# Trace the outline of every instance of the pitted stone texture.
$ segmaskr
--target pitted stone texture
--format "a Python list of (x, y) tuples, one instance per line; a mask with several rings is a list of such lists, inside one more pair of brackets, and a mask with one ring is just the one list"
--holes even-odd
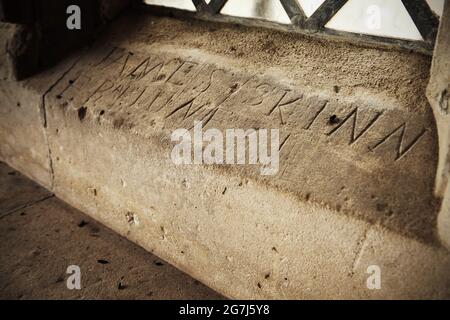
[(14, 69), (13, 60), (11, 56), (12, 53), (10, 48), (12, 40), (17, 37), (21, 31), (20, 26), (12, 24), (0, 22), (0, 78), (2, 81), (12, 79), (14, 75)]
[(36, 202), (51, 196), (51, 193), (39, 185), (23, 176), (23, 175), (0, 161), (0, 186), (6, 186), (1, 188), (0, 189), (0, 216), (9, 213), (13, 210), (25, 207)]
[[(54, 198), (14, 212), (0, 219), (0, 299), (171, 299), (223, 299), (220, 295), (158, 258), (117, 235), (100, 224), (59, 200)], [(69, 265), (76, 265), (80, 267), (81, 275), (81, 290), (68, 290), (67, 282), (69, 275), (66, 271)], [(0, 192), (15, 188), (14, 182), (0, 181)], [(17, 191), (15, 196), (22, 197)]]
[[(316, 42), (301, 37), (228, 26), (211, 30), (204, 23), (163, 18), (150, 18), (131, 15), (115, 23), (115, 27), (60, 79), (45, 98), (47, 131), (54, 172), (54, 190), (58, 196), (135, 242), (228, 296), (238, 298), (358, 298), (367, 296), (367, 289), (356, 269), (369, 228), (376, 225), (397, 235), (402, 250), (405, 243), (412, 243), (438, 250), (434, 235), (438, 203), (432, 193), (438, 149), (432, 114), (424, 96), (429, 60), (419, 55), (362, 48), (339, 43)], [(256, 166), (175, 166), (170, 159), (170, 133), (177, 128), (192, 128), (195, 120), (203, 120), (205, 128), (279, 128), (281, 133), (281, 166), (277, 176), (261, 177)], [(414, 256), (406, 252), (394, 277), (401, 285), (383, 292), (383, 297), (420, 296), (411, 285), (402, 284), (403, 270), (409, 263), (420, 262), (414, 272), (417, 278), (433, 264), (443, 275), (448, 268), (447, 259), (430, 255), (426, 249)], [(429, 297), (447, 296), (447, 288), (433, 279), (426, 283)]]
[[(375, 296), (365, 286), (366, 269), (354, 269), (363, 246), (369, 225), (351, 218), (339, 215), (318, 205), (299, 202), (297, 198), (239, 177), (219, 175), (208, 168), (177, 167), (161, 155), (161, 150), (154, 146), (155, 141), (149, 138), (150, 144), (142, 144), (140, 138), (106, 127), (99, 132), (93, 126), (77, 125), (78, 118), (66, 118), (67, 125), (59, 128), (59, 139), (55, 146), (66, 145), (63, 141), (78, 141), (82, 146), (55, 162), (56, 183), (55, 188), (57, 194), (108, 226), (218, 291), (229, 297), (240, 298), (302, 299), (307, 298), (365, 298)], [(440, 250), (404, 237), (397, 237), (398, 242), (392, 243), (388, 232), (385, 245), (402, 253), (402, 260), (396, 261), (397, 271), (389, 270), (391, 276), (399, 285), (390, 287), (375, 297), (447, 297), (448, 264), (445, 252), (441, 252), (438, 259), (427, 251)], [(417, 287), (405, 280), (404, 270), (411, 264), (418, 266), (408, 274), (414, 282), (427, 284), (425, 293), (416, 291)], [(431, 266), (447, 277), (427, 280), (426, 272)], [(369, 257), (386, 259), (384, 249)], [(408, 244), (420, 248), (413, 255), (407, 250)]]
[(43, 73), (23, 81), (14, 81), (4, 80), (0, 81), (0, 159), (48, 189), (52, 188), (52, 173), (50, 153), (45, 130), (47, 120), (44, 110), (44, 96), (75, 63), (81, 52), (74, 56), (69, 58), (58, 66)]
[[(215, 128), (224, 131), (230, 128), (248, 129), (275, 128), (280, 129), (280, 168), (275, 176), (261, 177), (259, 166), (214, 166), (218, 174), (230, 174), (251, 179), (296, 195), (300, 201), (306, 200), (323, 204), (340, 212), (380, 224), (399, 233), (434, 242), (436, 218), (439, 202), (433, 197), (433, 187), (436, 164), (437, 145), (432, 113), (427, 107), (422, 111), (407, 111), (400, 107), (390, 108), (374, 98), (363, 99), (338, 95), (327, 95), (319, 90), (310, 90), (298, 85), (292, 80), (262, 74), (258, 76), (240, 72), (230, 63), (221, 65), (219, 60), (179, 49), (149, 49), (145, 52), (135, 51), (131, 45), (127, 48), (102, 47), (89, 53), (53, 90), (46, 103), (50, 122), (51, 147), (57, 160), (55, 164), (57, 180), (58, 170), (68, 174), (67, 166), (73, 165), (65, 142), (59, 138), (66, 124), (72, 126), (70, 130), (81, 131), (84, 126), (95, 126), (100, 131), (107, 127), (149, 141), (154, 140), (164, 159), (170, 160), (170, 133), (177, 128), (192, 129), (195, 121), (202, 121), (204, 129)], [(85, 140), (77, 143), (82, 148), (93, 142)]]
[[(284, 72), (290, 65), (276, 65), (269, 70), (255, 64), (252, 69), (241, 67), (247, 59), (225, 54), (219, 55), (189, 47), (189, 30), (180, 35), (183, 45), (170, 45), (163, 40), (147, 43), (132, 35), (125, 39), (107, 37), (93, 48), (46, 96), (49, 141), (52, 152), (56, 194), (115, 230), (228, 296), (239, 298), (286, 298), (367, 297), (367, 288), (360, 280), (365, 271), (354, 271), (370, 225), (379, 225), (403, 236), (402, 241), (415, 243), (417, 238), (433, 248), (438, 201), (432, 196), (436, 165), (437, 143), (432, 114), (423, 95), (416, 95), (416, 105), (394, 90), (386, 93), (369, 84), (364, 98), (348, 87), (330, 92), (322, 87), (320, 76), (310, 75), (311, 86), (305, 85), (305, 79), (292, 78), (293, 72)], [(205, 128), (279, 128), (281, 135), (281, 166), (277, 176), (261, 177), (256, 166), (175, 166), (170, 159), (170, 133), (177, 128), (192, 129), (195, 120), (203, 121)], [(448, 267), (447, 261), (424, 252), (412, 257), (406, 251), (398, 272), (391, 275), (401, 283), (403, 264), (419, 261), (419, 267), (412, 273), (418, 276), (432, 264), (444, 274)], [(400, 285), (383, 292), (382, 297), (419, 296), (414, 286)], [(438, 287), (438, 278), (426, 283), (429, 297), (447, 296), (447, 286)], [(412, 79), (423, 76), (422, 71), (399, 63), (396, 70)], [(389, 52), (375, 51), (388, 61), (393, 58)], [(404, 56), (418, 63), (423, 57), (414, 57)], [(369, 57), (375, 52), (359, 49)], [(392, 81), (396, 76), (385, 76), (384, 81)], [(352, 69), (347, 71), (348, 77), (353, 77)], [(168, 19), (155, 20), (160, 24)], [(341, 79), (348, 86), (349, 79)]]
[(384, 299), (388, 296), (393, 299), (427, 299), (431, 297), (435, 299), (449, 299), (450, 295), (450, 256), (445, 248), (438, 248), (425, 245), (414, 241), (406, 242), (400, 237), (375, 227), (368, 230), (361, 245), (361, 249), (355, 260), (353, 273), (359, 280), (362, 285), (367, 285), (367, 280), (371, 274), (367, 271), (370, 266), (379, 266), (381, 273), (381, 289), (365, 290), (365, 299)]
[(48, 145), (46, 140), (41, 111), (42, 98), (41, 94), (16, 82), (2, 81), (0, 85), (0, 158), (18, 170), (24, 173), (37, 182), (48, 188), (51, 188), (51, 176)]

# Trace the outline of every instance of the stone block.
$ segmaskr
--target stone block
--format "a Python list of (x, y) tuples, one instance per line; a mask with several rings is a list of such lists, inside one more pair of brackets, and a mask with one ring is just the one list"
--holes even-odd
[[(430, 257), (426, 248), (440, 248), (435, 235), (439, 201), (432, 195), (438, 150), (433, 115), (424, 96), (428, 59), (420, 55), (342, 46), (297, 40), (296, 45), (312, 52), (323, 50), (331, 54), (320, 64), (315, 55), (305, 55), (299, 66), (317, 67), (320, 72), (305, 72), (302, 67), (295, 68), (281, 57), (268, 70), (262, 58), (221, 52), (220, 43), (208, 43), (211, 39), (198, 40), (203, 26), (186, 28), (185, 22), (155, 17), (149, 27), (144, 20), (130, 18), (135, 22), (125, 37), (113, 31), (87, 53), (52, 89), (45, 99), (48, 135), (54, 171), (54, 191), (56, 195), (123, 235), (229, 297), (238, 298), (359, 298), (371, 295), (361, 278), (368, 275), (355, 267), (373, 226), (400, 239), (392, 245), (402, 252), (404, 265), (419, 261), (426, 271), (429, 265), (448, 277), (445, 253)], [(204, 128), (280, 129), (280, 168), (274, 176), (261, 176), (259, 166), (194, 165), (176, 166), (171, 159), (171, 133), (178, 128), (193, 129), (194, 121), (203, 121)], [(383, 291), (382, 297), (420, 297), (416, 286), (403, 285)], [(424, 291), (427, 297), (448, 297), (447, 282), (432, 278)], [(335, 58), (359, 54), (358, 63), (348, 63), (335, 70)], [(234, 31), (257, 40), (256, 31), (237, 31), (231, 28), (221, 38), (234, 39)], [(367, 61), (378, 55), (376, 68), (363, 69)], [(179, 33), (177, 39), (165, 38), (168, 26)], [(408, 254), (409, 246), (421, 248), (423, 243), (424, 254)], [(379, 249), (381, 259), (389, 260), (390, 250)], [(401, 271), (391, 276), (399, 282), (403, 280)], [(115, 25), (121, 28), (128, 25), (126, 18)], [(355, 89), (355, 77), (365, 82)], [(404, 80), (397, 86), (398, 76)]]

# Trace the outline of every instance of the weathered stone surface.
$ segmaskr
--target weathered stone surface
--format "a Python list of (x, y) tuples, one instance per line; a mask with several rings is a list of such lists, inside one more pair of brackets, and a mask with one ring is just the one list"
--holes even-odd
[(78, 57), (74, 56), (67, 59), (57, 67), (23, 81), (0, 80), (0, 159), (50, 190), (52, 187), (52, 166), (45, 128), (48, 123), (44, 111), (44, 96), (73, 65)]
[(449, 234), (450, 230), (450, 184), (448, 184), (447, 187), (446, 191), (444, 195), (443, 201), (440, 213), (438, 219), (438, 231), (440, 238), (445, 245), (449, 248), (450, 248), (450, 238)]
[(414, 241), (406, 242), (397, 235), (386, 232), (377, 227), (373, 227), (368, 230), (361, 244), (360, 251), (354, 262), (353, 274), (359, 278), (360, 283), (366, 283), (368, 277), (367, 268), (374, 265), (379, 266), (381, 271), (381, 288), (377, 290), (368, 290), (364, 293), (366, 298), (377, 299), (383, 299), (387, 297), (395, 299), (427, 299), (431, 297), (438, 299), (448, 299), (450, 295), (450, 256), (445, 248), (438, 248), (425, 245)]
[[(435, 237), (439, 201), (434, 198), (433, 191), (438, 149), (434, 119), (424, 94), (430, 60), (422, 55), (357, 47), (340, 43), (319, 42), (296, 36), (228, 26), (211, 30), (202, 23), (131, 15), (123, 19), (72, 68), (61, 70), (61, 77), (45, 97), (46, 130), (54, 175), (53, 190), (58, 196), (135, 242), (230, 297), (251, 298), (422, 297), (416, 286), (402, 282), (404, 270), (409, 270), (418, 284), (424, 284), (426, 297), (448, 297), (448, 255), (440, 249)], [(203, 120), (205, 128), (280, 128), (280, 170), (275, 176), (261, 177), (258, 166), (175, 166), (170, 159), (170, 133), (177, 128), (191, 129), (195, 120)], [(391, 247), (396, 247), (401, 255), (396, 273), (389, 268), (390, 277), (398, 286), (389, 285), (378, 295), (370, 293), (365, 285), (366, 264), (375, 257), (389, 267)], [(372, 255), (364, 249), (374, 238), (387, 242), (386, 247), (377, 248)], [(444, 278), (423, 278), (432, 265)], [(417, 254), (411, 255), (407, 248), (417, 248)]]
[(5, 164), (0, 161), (0, 186), (5, 186), (0, 189), (0, 216), (8, 213), (15, 209), (21, 208), (51, 196), (52, 194), (47, 190), (22, 175)]
[(51, 188), (51, 177), (48, 145), (47, 145), (43, 123), (41, 116), (42, 92), (38, 93), (17, 83), (13, 82), (2, 81), (0, 84), (0, 101), (1, 105), (0, 110), (0, 158), (18, 170), (24, 173), (47, 188)]
[[(195, 121), (204, 121), (204, 128), (217, 128), (224, 131), (228, 128), (280, 128), (280, 169), (275, 176), (261, 177), (259, 167), (231, 166), (219, 166), (214, 169), (219, 173), (232, 174), (262, 182), (295, 195), (300, 199), (324, 204), (345, 214), (354, 215), (373, 223), (379, 223), (400, 233), (418, 237), (427, 241), (433, 241), (438, 203), (432, 195), (437, 147), (432, 114), (430, 110), (406, 112), (400, 108), (389, 108), (380, 101), (335, 95), (328, 95), (296, 85), (292, 80), (264, 75), (256, 76), (239, 72), (229, 63), (223, 65), (187, 51), (165, 49), (164, 54), (149, 48), (145, 53), (126, 48), (103, 47), (90, 53), (55, 88), (47, 101), (51, 141), (57, 143), (50, 146), (58, 160), (55, 163), (57, 181), (60, 167), (66, 176), (70, 167), (79, 172), (88, 172), (88, 168), (74, 169), (80, 161), (70, 160), (71, 154), (78, 151), (66, 151), (65, 141), (79, 141), (79, 150), (83, 152), (93, 141), (86, 138), (64, 137), (69, 132), (81, 133), (85, 127), (95, 126), (94, 131), (111, 129), (134, 137), (148, 140), (151, 153), (152, 141), (161, 149), (162, 160), (170, 161), (171, 145), (160, 140), (170, 141), (170, 133), (177, 128), (192, 128)], [(61, 128), (62, 123), (71, 129)]]
[[(3, 179), (3, 171), (13, 172), (11, 168), (1, 164), (0, 183), (0, 207), (5, 204), (3, 195), (7, 194), (18, 204), (23, 202), (36, 204), (25, 208), (19, 207), (8, 215), (0, 217), (0, 299), (222, 299), (220, 295), (184, 274), (172, 266), (119, 236), (77, 210), (55, 198), (36, 203), (35, 192), (28, 192), (29, 186), (35, 186), (35, 183), (25, 178)], [(70, 265), (80, 266), (81, 276), (81, 290), (68, 290), (66, 282), (69, 276), (66, 271)]]
[(440, 237), (445, 244), (450, 248), (450, 150), (450, 67), (450, 35), (448, 31), (450, 28), (450, 3), (446, 0), (444, 11), (441, 20), (440, 29), (438, 33), (431, 71), (430, 82), (427, 89), (427, 95), (433, 108), (436, 121), (437, 130), (439, 135), (439, 159), (436, 178), (436, 194), (444, 198), (438, 221), (438, 229)]
[[(286, 65), (276, 65), (268, 72), (263, 65), (250, 70), (242, 68), (243, 60), (190, 49), (189, 30), (181, 36), (188, 44), (174, 46), (167, 43), (142, 42), (139, 36), (123, 39), (112, 37), (97, 45), (55, 87), (46, 99), (49, 140), (53, 158), (56, 194), (136, 242), (231, 297), (359, 297), (367, 295), (367, 290), (351, 272), (369, 224), (376, 224), (395, 232), (433, 245), (438, 202), (432, 193), (436, 164), (437, 145), (432, 113), (422, 96), (415, 99), (419, 104), (412, 106), (405, 94), (394, 93), (394, 98), (368, 85), (366, 95), (348, 95), (347, 79), (342, 79), (338, 86), (342, 91), (306, 85), (305, 79), (291, 78)], [(259, 168), (248, 166), (174, 166), (170, 158), (170, 133), (177, 128), (192, 128), (194, 120), (202, 120), (206, 128), (280, 128), (282, 142), (279, 174), (272, 177), (260, 177)], [(399, 74), (425, 78), (420, 69), (411, 69), (407, 63), (395, 67)], [(400, 286), (396, 290), (383, 292), (385, 298), (415, 292), (410, 286)], [(438, 288), (431, 296), (447, 295), (447, 291)], [(430, 257), (425, 253), (417, 258), (421, 265)], [(312, 73), (309, 78), (313, 84), (323, 81)], [(440, 271), (447, 267), (446, 262), (435, 261)], [(360, 49), (359, 54), (370, 56), (372, 50)], [(382, 52), (385, 62), (391, 59), (389, 52)], [(403, 58), (414, 61), (414, 57), (405, 54)], [(384, 81), (393, 81), (392, 76), (386, 75)], [(367, 222), (355, 222), (354, 216)]]

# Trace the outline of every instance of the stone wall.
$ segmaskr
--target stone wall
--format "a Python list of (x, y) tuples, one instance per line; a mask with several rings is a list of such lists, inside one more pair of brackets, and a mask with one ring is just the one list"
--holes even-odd
[[(0, 17), (2, 21), (14, 25), (2, 24), (2, 31), (6, 31), (0, 37), (9, 39), (8, 48), (8, 61), (7, 70), (8, 76), (17, 79), (23, 79), (53, 65), (73, 51), (78, 49), (92, 42), (104, 26), (126, 8), (132, 2), (128, 0), (116, 0), (112, 1), (100, 0), (55, 1), (37, 0), (24, 0), (13, 2), (6, 0), (0, 5)], [(66, 10), (69, 5), (77, 5), (81, 8), (82, 20), (81, 30), (68, 30), (66, 26), (67, 15)], [(2, 50), (7, 47), (2, 42)]]
[(447, 31), (450, 30), (450, 2), (446, 1), (436, 44), (431, 72), (431, 76), (427, 91), (427, 95), (434, 112), (437, 128), (439, 135), (439, 162), (436, 177), (436, 194), (440, 197), (444, 199), (439, 219), (439, 233), (441, 238), (446, 245), (450, 247), (450, 33)]
[[(162, 18), (131, 12), (114, 22), (95, 44), (83, 52), (78, 52), (55, 67), (24, 81), (1, 83), (0, 158), (43, 184), (60, 198), (227, 296), (237, 298), (450, 298), (450, 255), (438, 242), (436, 225), (440, 202), (433, 194), (438, 154), (438, 137), (433, 115), (425, 95), (431, 61), (429, 57), (414, 53), (363, 47), (264, 30), (232, 26), (212, 26), (204, 22)], [(176, 166), (171, 159), (171, 133), (178, 128), (192, 129), (195, 121), (204, 121), (204, 128), (280, 129), (280, 168), (274, 176), (260, 176), (260, 166), (193, 165)], [(367, 270), (374, 264), (382, 269), (382, 289), (370, 290), (366, 287)]]

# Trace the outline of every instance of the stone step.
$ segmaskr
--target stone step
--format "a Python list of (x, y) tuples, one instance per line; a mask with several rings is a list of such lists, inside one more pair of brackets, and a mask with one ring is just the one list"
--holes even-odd
[(2, 258), (0, 288), (0, 299), (19, 299), (23, 300), (36, 299), (140, 299), (150, 300), (171, 299), (179, 300), (188, 299), (224, 299), (220, 295), (163, 261), (96, 222), (92, 219), (58, 199), (42, 187), (0, 162), (0, 251)]
[[(336, 42), (326, 42), (271, 31), (229, 26), (210, 26), (206, 23), (155, 17), (131, 13), (118, 20), (96, 44), (50, 71), (20, 83), (2, 82), (1, 158), (52, 190), (60, 198), (221, 293), (232, 298), (450, 298), (450, 254), (440, 246), (436, 236), (436, 220), (440, 203), (432, 194), (437, 158), (437, 137), (432, 113), (425, 96), (430, 58), (419, 54), (362, 47)], [(272, 155), (279, 153), (279, 162), (270, 165), (194, 164), (177, 165), (172, 157), (175, 144), (170, 137), (179, 128), (195, 140), (199, 131), (195, 124), (201, 121), (203, 132), (225, 134), (228, 129), (255, 130), (264, 136), (264, 130), (278, 129), (280, 141), (268, 143)], [(377, 268), (381, 271), (381, 288), (372, 290), (366, 286), (370, 273)], [(195, 158), (205, 153), (200, 148)]]

